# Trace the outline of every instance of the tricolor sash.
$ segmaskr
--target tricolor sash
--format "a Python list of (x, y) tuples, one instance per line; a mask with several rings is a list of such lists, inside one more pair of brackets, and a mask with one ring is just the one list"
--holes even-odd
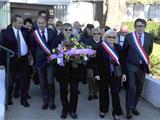
[(118, 54), (116, 52), (110, 45), (105, 42), (102, 42), (102, 46), (106, 53), (109, 54), (110, 57), (119, 65), (120, 65), (119, 58)]
[(140, 40), (137, 34), (135, 33), (137, 32), (132, 32), (131, 35), (134, 45), (135, 43), (136, 50), (140, 58), (141, 59), (143, 64), (148, 66), (149, 62), (149, 58), (144, 49), (142, 46), (142, 43), (141, 45)]
[(47, 46), (42, 37), (39, 31), (40, 30), (35, 30), (33, 33), (35, 38), (37, 42), (45, 53), (49, 56), (51, 55), (51, 52), (49, 48), (47, 48)]

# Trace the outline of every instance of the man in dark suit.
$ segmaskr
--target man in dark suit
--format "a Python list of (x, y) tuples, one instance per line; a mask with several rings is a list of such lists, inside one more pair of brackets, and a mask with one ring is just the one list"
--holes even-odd
[[(42, 109), (45, 110), (49, 107), (52, 110), (56, 109), (55, 108), (55, 103), (54, 105), (55, 97), (55, 88), (53, 72), (54, 70), (53, 65), (51, 64), (49, 59), (48, 59), (51, 53), (51, 52), (55, 45), (54, 44), (56, 36), (57, 36), (56, 31), (54, 31), (51, 29), (47, 28), (47, 21), (45, 17), (39, 16), (37, 20), (37, 28), (33, 33), (31, 36), (31, 41), (33, 46), (32, 47), (32, 53), (35, 61), (34, 62), (35, 67), (37, 68), (40, 81), (40, 86), (43, 100), (43, 104)], [(39, 44), (39, 42), (43, 43), (46, 48), (47, 48), (50, 53), (46, 53), (45, 49), (43, 48), (41, 44)], [(38, 33), (40, 34), (36, 34), (36, 32)], [(39, 40), (41, 41), (38, 42), (38, 40)], [(38, 36), (39, 39), (37, 39)]]
[[(94, 26), (91, 24), (87, 24), (83, 32), (81, 33), (79, 42), (81, 42), (85, 44), (86, 45), (90, 45), (90, 41), (93, 41), (93, 32)], [(81, 72), (81, 78), (82, 84), (86, 84), (87, 78), (87, 71), (86, 66), (82, 65), (80, 66)]]
[[(145, 77), (145, 74), (149, 72), (148, 65), (149, 64), (145, 64), (143, 60), (140, 56), (140, 54), (137, 48), (136, 40), (139, 41), (139, 47), (141, 44), (147, 57), (152, 53), (153, 43), (153, 39), (149, 33), (145, 32), (146, 25), (146, 21), (143, 19), (137, 19), (134, 24), (135, 30), (136, 31), (127, 35), (126, 35), (123, 48), (123, 51), (126, 64), (126, 72), (128, 83), (127, 88), (126, 99), (126, 103), (127, 117), (128, 119), (132, 118), (132, 112), (134, 115), (138, 115), (140, 114), (136, 107), (142, 92), (143, 85)], [(133, 36), (135, 35), (136, 37)]]
[[(122, 51), (124, 42), (125, 36), (129, 33), (128, 29), (128, 26), (127, 25), (123, 25), (120, 27), (120, 31), (117, 33), (118, 39), (118, 43), (120, 46)], [(126, 91), (127, 85), (127, 79), (124, 83), (123, 81), (123, 87)]]
[(118, 44), (122, 47), (123, 47), (125, 36), (129, 33), (128, 28), (128, 26), (126, 25), (122, 25), (119, 32), (117, 33), (118, 39)]
[[(28, 51), (29, 47), (28, 36), (29, 36), (27, 31), (22, 30), (23, 20), (23, 18), (19, 15), (14, 15), (11, 20), (12, 24), (6, 29), (2, 30), (1, 35), (1, 45), (2, 45), (10, 49), (15, 52), (15, 56), (11, 59), (10, 63), (11, 71), (11, 79), (9, 85), (9, 94), (8, 103), (9, 105), (13, 104), (12, 99), (12, 97), (13, 87), (17, 80), (18, 81), (19, 81), (20, 94), (21, 100), (21, 104), (25, 107), (29, 107), (29, 103), (27, 101), (28, 92), (29, 86), (28, 88), (29, 83), (28, 72), (27, 67), (28, 69)], [(0, 65), (5, 65), (5, 54), (1, 51), (0, 53), (2, 57), (2, 58), (0, 61)]]

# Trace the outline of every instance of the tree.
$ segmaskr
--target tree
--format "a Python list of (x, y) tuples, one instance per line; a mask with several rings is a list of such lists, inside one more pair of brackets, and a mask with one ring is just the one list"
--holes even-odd
[(103, 7), (105, 12), (104, 12), (102, 20), (101, 25), (103, 28), (105, 26), (106, 22), (108, 15), (107, 17), (108, 13), (108, 10), (109, 6), (108, 8), (109, 3), (108, 0), (104, 0), (104, 7)]

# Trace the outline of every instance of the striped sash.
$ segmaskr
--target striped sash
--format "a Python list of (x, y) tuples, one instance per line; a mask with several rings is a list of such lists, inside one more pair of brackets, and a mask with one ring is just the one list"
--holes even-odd
[(108, 44), (106, 42), (102, 42), (102, 46), (104, 50), (107, 54), (109, 54), (110, 57), (119, 65), (120, 65), (119, 58), (119, 57), (115, 50)]
[(44, 41), (39, 31), (40, 30), (35, 30), (33, 33), (35, 38), (37, 42), (45, 53), (49, 56), (50, 54), (51, 56), (51, 52), (49, 48), (48, 49), (46, 43), (44, 43)]
[(139, 56), (142, 61), (143, 64), (148, 66), (149, 62), (149, 58), (144, 49), (142, 46), (142, 43), (141, 45), (140, 40), (137, 34), (135, 33), (137, 32), (132, 32), (131, 34), (133, 42), (135, 45), (136, 46), (136, 50)]

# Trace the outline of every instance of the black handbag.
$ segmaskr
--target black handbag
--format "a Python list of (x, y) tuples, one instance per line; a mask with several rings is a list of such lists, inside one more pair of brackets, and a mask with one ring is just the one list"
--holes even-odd
[(115, 72), (117, 77), (123, 76), (122, 75), (122, 70), (120, 65), (116, 65), (115, 68)]

